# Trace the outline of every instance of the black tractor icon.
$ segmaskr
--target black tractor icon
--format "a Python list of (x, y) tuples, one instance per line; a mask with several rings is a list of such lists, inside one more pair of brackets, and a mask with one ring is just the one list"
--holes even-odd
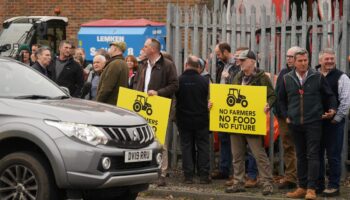
[(137, 99), (136, 97), (134, 104), (133, 105), (133, 109), (135, 112), (139, 112), (141, 109), (145, 111), (146, 111), (147, 115), (151, 115), (153, 112), (151, 106), (151, 104), (147, 103), (147, 98), (143, 96), (139, 95), (137, 95)]
[(235, 88), (231, 88), (230, 87), (228, 96), (226, 100), (226, 101), (228, 105), (232, 107), (233, 106), (237, 103), (240, 103), (242, 107), (247, 107), (248, 105), (248, 101), (247, 101), (245, 96), (241, 95), (240, 94), (240, 90)]

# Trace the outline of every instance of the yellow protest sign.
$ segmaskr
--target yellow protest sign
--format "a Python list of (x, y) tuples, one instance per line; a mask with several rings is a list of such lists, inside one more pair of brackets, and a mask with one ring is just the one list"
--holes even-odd
[(265, 86), (246, 86), (236, 85), (214, 84), (210, 84), (210, 101), (214, 103), (210, 111), (210, 130), (213, 131), (260, 135), (266, 135), (266, 115), (264, 112), (264, 108), (266, 104), (267, 90)]
[(137, 113), (144, 117), (147, 121), (149, 125), (153, 128), (156, 136), (162, 145), (165, 143), (165, 137), (167, 129), (169, 115), (171, 103), (171, 100), (167, 98), (156, 96), (149, 96), (145, 93), (121, 87), (120, 86), (119, 91), (117, 103), (117, 106)]

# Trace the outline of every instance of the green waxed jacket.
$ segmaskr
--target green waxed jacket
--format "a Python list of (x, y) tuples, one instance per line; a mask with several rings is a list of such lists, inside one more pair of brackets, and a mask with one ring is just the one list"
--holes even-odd
[(118, 97), (119, 89), (119, 87), (127, 87), (128, 85), (128, 71), (129, 71), (126, 63), (124, 60), (123, 56), (119, 55), (121, 56), (116, 56), (111, 58), (111, 60), (106, 63), (106, 65), (101, 75), (97, 93), (97, 101), (99, 102), (106, 103), (112, 105), (116, 105)]
[[(267, 101), (269, 105), (270, 109), (273, 106), (276, 100), (276, 97), (273, 86), (271, 82), (269, 77), (265, 73), (263, 70), (257, 69), (256, 73), (251, 76), (253, 76), (247, 85), (256, 86), (266, 86), (267, 88)], [(232, 84), (237, 85), (242, 85), (242, 81), (244, 74), (242, 71), (235, 76), (232, 82)]]

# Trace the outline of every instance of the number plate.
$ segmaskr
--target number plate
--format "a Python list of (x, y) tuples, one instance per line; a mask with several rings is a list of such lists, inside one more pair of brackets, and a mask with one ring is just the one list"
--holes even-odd
[(125, 154), (125, 163), (136, 162), (151, 161), (152, 159), (152, 150), (143, 150), (139, 151), (126, 151)]

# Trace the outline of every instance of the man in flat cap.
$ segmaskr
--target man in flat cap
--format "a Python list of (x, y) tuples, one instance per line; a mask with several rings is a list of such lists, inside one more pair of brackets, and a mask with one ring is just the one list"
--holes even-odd
[(108, 52), (111, 58), (106, 64), (106, 66), (102, 72), (98, 88), (97, 95), (97, 101), (100, 102), (110, 104), (115, 106), (118, 98), (119, 87), (127, 87), (128, 81), (128, 68), (126, 63), (124, 60), (123, 54), (126, 49), (126, 42), (111, 42)]

